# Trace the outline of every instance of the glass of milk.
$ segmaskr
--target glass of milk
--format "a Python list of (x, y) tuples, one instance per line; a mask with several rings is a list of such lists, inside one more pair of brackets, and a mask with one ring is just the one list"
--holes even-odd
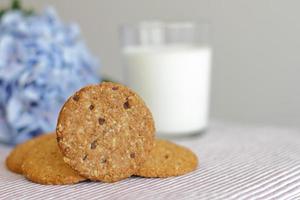
[(189, 22), (163, 23), (164, 22), (144, 22), (134, 25), (124, 25), (121, 29), (122, 57), (123, 56), (125, 83), (142, 97), (151, 110), (154, 118), (158, 136), (182, 136), (200, 133), (207, 129), (208, 123), (210, 79), (212, 50), (208, 38), (208, 25)]

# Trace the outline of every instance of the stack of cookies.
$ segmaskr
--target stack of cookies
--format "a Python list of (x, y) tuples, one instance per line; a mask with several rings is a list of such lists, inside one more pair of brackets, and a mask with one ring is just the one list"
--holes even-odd
[(107, 182), (115, 182), (129, 177), (133, 175), (144, 177), (168, 177), (181, 175), (192, 171), (196, 169), (198, 161), (196, 155), (188, 149), (164, 140), (155, 139), (155, 130), (154, 121), (150, 111), (140, 97), (130, 89), (122, 85), (114, 83), (105, 82), (100, 84), (87, 86), (79, 90), (65, 102), (59, 114), (56, 131), (56, 133), (45, 134), (19, 145), (11, 152), (6, 161), (7, 167), (12, 171), (23, 175), (28, 179), (34, 182), (42, 184), (72, 184), (87, 180)]

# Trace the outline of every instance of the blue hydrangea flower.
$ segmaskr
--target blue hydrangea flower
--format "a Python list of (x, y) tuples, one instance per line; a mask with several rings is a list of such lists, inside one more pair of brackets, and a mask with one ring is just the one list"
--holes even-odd
[(80, 38), (80, 31), (78, 26), (74, 24), (67, 25), (61, 22), (53, 8), (48, 8), (42, 15), (25, 16), (19, 11), (11, 11), (7, 13), (1, 18), (0, 27), (0, 141), (13, 144), (18, 143), (39, 134), (55, 130), (58, 113), (63, 103), (74, 91), (87, 84), (96, 83), (100, 81), (96, 71), (98, 64), (94, 57), (92, 57), (84, 43)]

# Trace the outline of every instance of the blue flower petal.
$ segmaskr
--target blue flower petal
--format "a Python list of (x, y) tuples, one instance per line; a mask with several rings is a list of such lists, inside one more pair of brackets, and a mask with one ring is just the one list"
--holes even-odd
[(55, 130), (55, 127), (58, 113), (64, 101), (75, 91), (85, 85), (101, 81), (96, 74), (99, 65), (97, 60), (91, 55), (80, 36), (80, 30), (77, 24), (65, 24), (60, 21), (57, 14), (53, 8), (48, 8), (43, 14), (32, 16), (24, 16), (21, 12), (15, 11), (8, 12), (1, 18), (0, 25), (0, 133), (0, 141), (13, 144), (21, 142), (38, 134)]

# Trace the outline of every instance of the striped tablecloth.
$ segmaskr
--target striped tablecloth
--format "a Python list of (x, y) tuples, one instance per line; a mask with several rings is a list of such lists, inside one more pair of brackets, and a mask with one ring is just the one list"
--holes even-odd
[(4, 164), (4, 160), (10, 148), (5, 147), (0, 147), (1, 158), (0, 175), (0, 199), (62, 199), (66, 200), (83, 199), (124, 199), (128, 200), (135, 199), (208, 199), (239, 199), (243, 200), (258, 199), (264, 200), (275, 199), (281, 199), (300, 200), (300, 131), (296, 130), (282, 129), (270, 127), (259, 127), (243, 126), (225, 123), (213, 123), (207, 133), (199, 137), (194, 137), (189, 139), (173, 140), (178, 143), (187, 146), (197, 153), (200, 159), (199, 169), (192, 173), (179, 177), (163, 179), (146, 179), (137, 177), (133, 177), (117, 183), (109, 184), (97, 182), (84, 182), (76, 185), (56, 186), (47, 186), (35, 184), (28, 181), (21, 176), (12, 173), (7, 170)]

